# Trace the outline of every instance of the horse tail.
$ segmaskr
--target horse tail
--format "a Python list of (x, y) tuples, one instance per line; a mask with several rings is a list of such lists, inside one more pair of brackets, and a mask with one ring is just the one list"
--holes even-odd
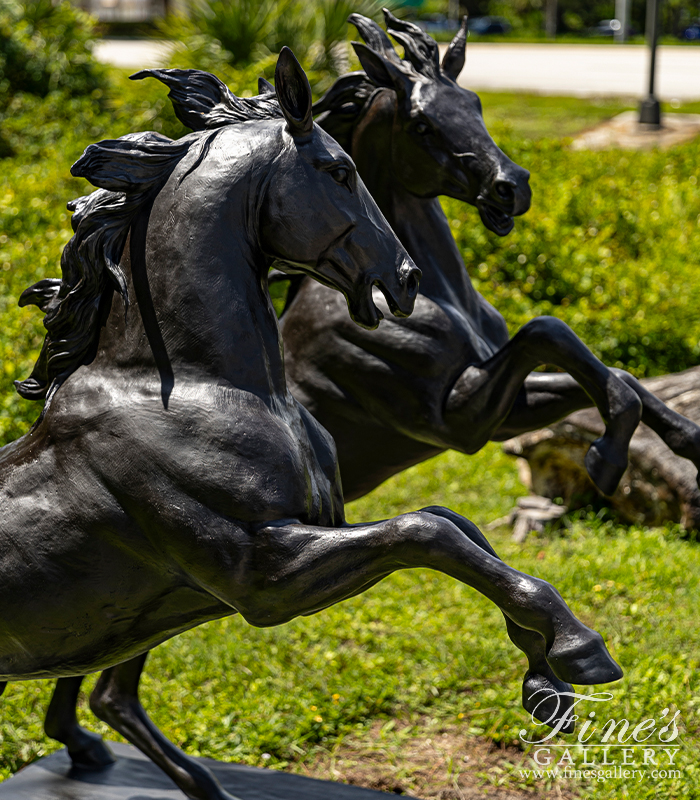
[(302, 274), (288, 274), (280, 270), (272, 269), (268, 274), (268, 285), (284, 282), (289, 282), (289, 287), (286, 296), (283, 308), (280, 314), (280, 318), (286, 313), (297, 294), (306, 276)]
[(4, 682), (0, 682), (0, 696), (2, 695), (5, 690), (7, 685), (7, 681), (2, 681)]

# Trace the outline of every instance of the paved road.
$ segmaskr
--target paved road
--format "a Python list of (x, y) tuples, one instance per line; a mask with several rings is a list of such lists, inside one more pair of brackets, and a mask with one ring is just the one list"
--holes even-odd
[[(474, 89), (519, 90), (558, 95), (589, 96), (608, 95), (641, 97), (647, 93), (649, 52), (645, 46), (526, 44), (488, 44), (468, 43), (467, 63), (459, 82)], [(700, 100), (700, 47), (664, 46), (659, 48), (657, 56), (657, 95), (664, 100)]]
[[(459, 80), (466, 86), (480, 90), (521, 90), (547, 94), (584, 96), (609, 95), (642, 97), (646, 92), (649, 50), (643, 46), (468, 43), (467, 67)], [(659, 47), (657, 93), (662, 100), (700, 100), (700, 46)], [(127, 40), (102, 40), (97, 44), (96, 55), (103, 61), (127, 68), (140, 68), (158, 66), (168, 51), (168, 45), (162, 42)]]
[(118, 67), (132, 69), (161, 67), (170, 50), (170, 45), (166, 42), (147, 40), (102, 39), (97, 42), (94, 52), (97, 59), (101, 61)]

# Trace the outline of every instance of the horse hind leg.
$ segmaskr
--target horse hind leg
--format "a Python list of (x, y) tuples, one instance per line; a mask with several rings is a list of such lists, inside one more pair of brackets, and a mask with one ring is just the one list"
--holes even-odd
[(83, 676), (77, 676), (58, 679), (45, 719), (44, 728), (47, 735), (65, 745), (74, 766), (84, 769), (99, 770), (115, 762), (115, 757), (99, 735), (85, 729), (78, 724), (76, 710), (78, 698)]
[[(661, 438), (676, 455), (690, 460), (700, 472), (700, 428), (696, 423), (679, 413), (673, 410), (640, 383), (635, 377), (621, 369), (610, 370), (621, 379), (637, 393), (642, 403), (642, 421), (658, 434)], [(700, 487), (700, 474), (697, 481)]]
[(4, 682), (0, 682), (0, 695), (1, 697), (7, 687), (7, 683), (5, 680)]
[(187, 797), (193, 800), (239, 800), (223, 789), (211, 772), (198, 761), (186, 755), (168, 740), (149, 719), (138, 698), (138, 684), (147, 657), (147, 653), (108, 669), (102, 673), (90, 699), (90, 705), (94, 714), (121, 734), (159, 766)]

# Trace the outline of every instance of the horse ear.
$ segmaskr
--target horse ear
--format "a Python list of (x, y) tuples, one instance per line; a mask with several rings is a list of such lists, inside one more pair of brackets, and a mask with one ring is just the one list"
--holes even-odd
[(410, 81), (409, 77), (399, 64), (395, 64), (365, 45), (357, 42), (352, 42), (353, 47), (364, 70), (368, 77), (376, 86), (394, 89), (399, 93), (406, 94), (409, 90), (408, 85)]
[(373, 50), (385, 58), (392, 60), (396, 63), (400, 63), (400, 58), (387, 35), (381, 27), (373, 20), (356, 13), (352, 13), (348, 18), (348, 22), (354, 25), (357, 29), (365, 43)]
[(437, 42), (415, 24), (405, 20), (398, 19), (386, 7), (383, 11), (388, 32), (395, 39), (404, 47), (404, 59), (410, 62), (419, 74), (432, 79), (438, 79), (440, 70), (439, 53)]
[(290, 133), (295, 137), (306, 137), (311, 134), (313, 127), (312, 104), (312, 96), (310, 87), (306, 74), (290, 49), (285, 46), (281, 50), (276, 67), (275, 76), (275, 89), (282, 112), (287, 121)]
[(456, 81), (459, 75), (464, 67), (466, 58), (466, 49), (468, 32), (467, 25), (468, 18), (466, 14), (462, 19), (460, 29), (448, 47), (443, 57), (441, 66), (444, 73), (449, 77)]
[(275, 89), (273, 85), (263, 77), (258, 77), (258, 94), (261, 95), (275, 93)]

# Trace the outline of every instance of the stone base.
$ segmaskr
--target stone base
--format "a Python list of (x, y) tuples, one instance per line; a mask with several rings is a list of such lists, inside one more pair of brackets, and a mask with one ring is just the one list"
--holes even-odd
[(573, 140), (572, 150), (604, 150), (615, 148), (637, 150), (657, 147), (662, 149), (691, 140), (700, 134), (700, 115), (681, 113), (662, 113), (661, 126), (639, 124), (639, 111), (627, 111), (584, 132)]
[[(184, 800), (185, 796), (160, 769), (134, 747), (110, 742), (110, 747), (118, 759), (115, 764), (102, 771), (94, 772), (72, 769), (66, 750), (62, 750), (34, 763), (0, 785), (0, 800)], [(356, 787), (317, 780), (282, 772), (224, 763), (202, 758), (198, 759), (213, 772), (225, 789), (242, 800), (379, 800), (393, 795)]]

